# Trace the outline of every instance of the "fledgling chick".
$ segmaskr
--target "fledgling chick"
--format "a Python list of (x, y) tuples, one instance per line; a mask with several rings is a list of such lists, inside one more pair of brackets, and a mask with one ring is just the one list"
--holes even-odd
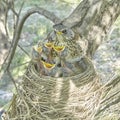
[(44, 61), (41, 61), (43, 65), (45, 71), (45, 75), (50, 76), (51, 76), (50, 73), (50, 71), (54, 68), (56, 64), (54, 64), (48, 63)]
[(35, 66), (36, 70), (40, 73), (40, 72), (42, 69), (42, 65), (40, 59), (41, 61), (42, 48), (43, 47), (40, 47), (34, 46), (32, 50), (32, 60)]
[(52, 42), (48, 42), (43, 45), (47, 48), (45, 49), (48, 49), (47, 56), (48, 56), (48, 60), (46, 61), (51, 62), (52, 62), (52, 49), (54, 44)]

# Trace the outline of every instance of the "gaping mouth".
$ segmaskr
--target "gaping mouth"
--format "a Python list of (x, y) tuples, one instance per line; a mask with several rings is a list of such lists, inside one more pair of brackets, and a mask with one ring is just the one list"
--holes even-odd
[(53, 43), (49, 42), (47, 43), (45, 43), (45, 47), (50, 48), (52, 48), (53, 47)]
[(57, 52), (62, 52), (65, 48), (65, 46), (53, 46), (53, 49)]
[(34, 46), (33, 49), (39, 53), (43, 52), (42, 51), (42, 47), (38, 47)]
[(55, 66), (55, 64), (52, 64), (42, 61), (43, 66), (47, 69), (53, 69)]

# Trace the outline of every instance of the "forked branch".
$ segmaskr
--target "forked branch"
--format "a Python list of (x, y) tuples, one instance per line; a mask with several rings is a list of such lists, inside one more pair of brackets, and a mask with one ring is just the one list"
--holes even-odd
[(87, 55), (91, 58), (92, 58), (95, 52), (101, 43), (104, 39), (112, 25), (120, 14), (120, 0), (83, 0), (77, 7), (69, 17), (64, 20), (63, 21), (62, 23), (67, 26), (70, 27), (74, 28), (76, 32), (77, 32), (82, 36), (88, 40), (88, 46)]

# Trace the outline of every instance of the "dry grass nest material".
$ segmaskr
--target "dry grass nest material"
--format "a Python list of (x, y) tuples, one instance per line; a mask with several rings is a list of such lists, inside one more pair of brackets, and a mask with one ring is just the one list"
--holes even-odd
[(70, 76), (71, 77), (60, 77), (58, 78), (46, 76), (40, 76), (38, 72), (36, 70), (33, 63), (31, 62), (24, 76), (23, 77), (23, 81), (21, 85), (19, 86), (18, 90), (18, 94), (14, 96), (11, 105), (6, 113), (4, 120), (89, 120), (93, 118), (99, 105), (99, 102), (101, 97), (101, 93), (100, 86), (98, 81), (98, 77), (96, 77), (95, 71), (90, 60), (86, 57), (80, 60), (83, 61), (78, 65), (81, 67), (85, 68), (84, 71), (79, 74)]

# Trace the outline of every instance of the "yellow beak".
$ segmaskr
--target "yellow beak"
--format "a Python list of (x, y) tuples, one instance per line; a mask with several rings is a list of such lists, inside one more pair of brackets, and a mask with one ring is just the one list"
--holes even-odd
[(49, 70), (53, 69), (55, 66), (55, 64), (51, 64), (43, 61), (41, 61), (44, 67), (45, 68)]
[(42, 47), (40, 47), (34, 46), (33, 49), (39, 53), (43, 52), (42, 51)]
[(65, 48), (65, 46), (53, 46), (53, 49), (57, 52), (62, 52)]
[(42, 47), (37, 47), (37, 50), (40, 54), (42, 51)]
[(53, 46), (53, 43), (48, 42), (48, 43), (45, 44), (45, 47), (50, 48), (54, 47)]
[(64, 34), (60, 31), (55, 32), (59, 35)]

